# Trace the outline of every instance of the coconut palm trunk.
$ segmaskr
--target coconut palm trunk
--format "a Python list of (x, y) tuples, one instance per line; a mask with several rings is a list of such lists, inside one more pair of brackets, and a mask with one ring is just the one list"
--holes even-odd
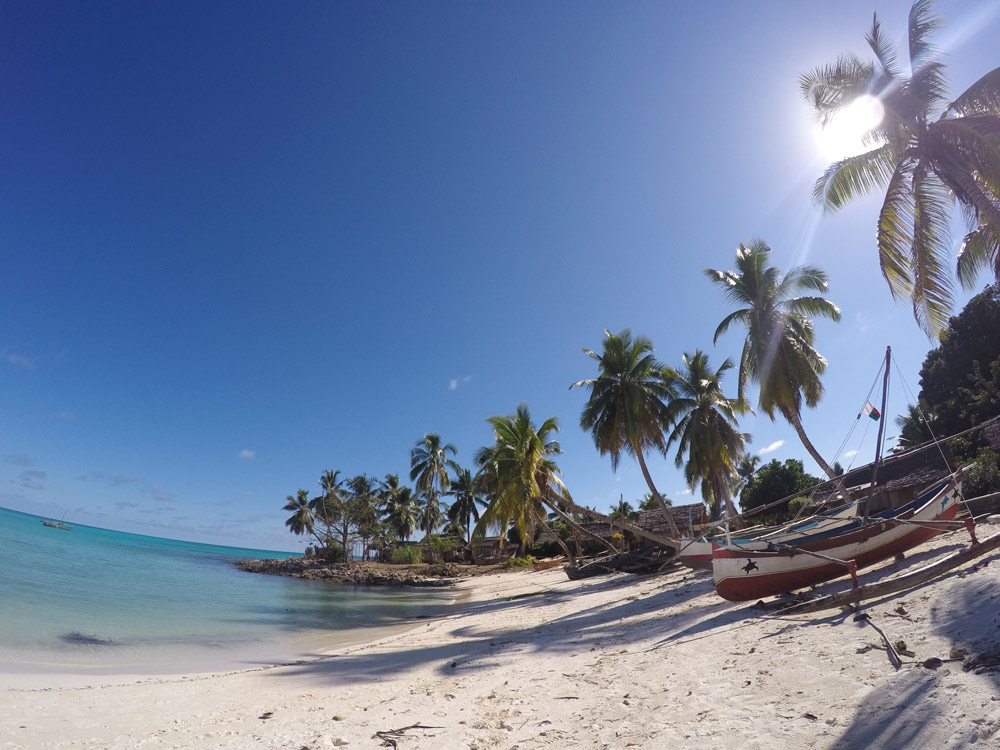
[(783, 411), (783, 414), (787, 420), (794, 428), (800, 440), (807, 451), (814, 460), (827, 475), (829, 479), (834, 479), (838, 476), (833, 469), (823, 458), (819, 453), (806, 434), (802, 425), (798, 414), (794, 410)]
[(641, 450), (636, 450), (636, 456), (645, 480), (667, 523), (672, 537), (679, 540), (681, 535), (677, 527), (672, 513), (655, 486), (647, 467)]
[(542, 502), (574, 531), (577, 538), (577, 546), (579, 551), (578, 536), (582, 534), (590, 537), (599, 542), (613, 553), (617, 553), (617, 549), (607, 540), (581, 526), (567, 514), (558, 507), (557, 502), (565, 501), (561, 498), (556, 502), (550, 499), (542, 497)]

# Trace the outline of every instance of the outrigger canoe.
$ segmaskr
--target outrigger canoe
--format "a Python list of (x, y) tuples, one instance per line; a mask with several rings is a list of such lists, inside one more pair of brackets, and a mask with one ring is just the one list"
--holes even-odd
[(914, 500), (898, 509), (882, 512), (867, 519), (858, 518), (839, 528), (808, 535), (794, 541), (794, 546), (783, 542), (755, 540), (746, 543), (714, 547), (712, 561), (716, 591), (722, 597), (732, 601), (748, 601), (785, 593), (849, 574), (852, 566), (857, 569), (902, 553), (927, 541), (948, 528), (934, 523), (954, 520), (959, 508), (962, 472), (958, 470), (922, 493)]

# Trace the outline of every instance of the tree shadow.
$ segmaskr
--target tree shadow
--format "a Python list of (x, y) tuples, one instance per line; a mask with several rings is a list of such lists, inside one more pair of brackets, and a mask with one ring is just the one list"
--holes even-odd
[[(275, 674), (292, 676), (306, 674), (343, 683), (357, 683), (397, 676), (426, 665), (436, 665), (437, 674), (449, 677), (468, 670), (481, 671), (496, 665), (498, 654), (505, 652), (574, 653), (613, 647), (617, 648), (648, 640), (668, 629), (684, 627), (693, 619), (700, 619), (732, 604), (716, 597), (711, 579), (686, 572), (639, 578), (617, 576), (571, 590), (538, 591), (533, 595), (477, 603), (466, 609), (468, 613), (489, 614), (489, 626), (464, 624), (465, 614), (445, 618), (447, 641), (428, 646), (417, 643), (412, 647), (314, 658), (288, 666)], [(638, 595), (565, 614), (552, 613), (539, 624), (528, 627), (511, 626), (505, 616), (519, 609), (551, 609), (569, 597), (638, 581), (651, 586)], [(684, 608), (681, 612), (671, 611), (680, 604)]]
[[(851, 724), (832, 746), (849, 750), (873, 747), (947, 747), (967, 743), (972, 724), (963, 723), (961, 730), (935, 719), (953, 712), (953, 704), (969, 683), (956, 677), (944, 678), (962, 670), (962, 654), (967, 653), (970, 659), (978, 655), (991, 655), (1000, 662), (1000, 553), (986, 556), (972, 565), (916, 587), (866, 604), (870, 607), (887, 604), (930, 589), (945, 579), (952, 579), (947, 587), (935, 591), (929, 631), (945, 641), (938, 658), (946, 663), (939, 671), (923, 667), (920, 663), (904, 665), (903, 670), (887, 676), (865, 697)], [(978, 672), (989, 683), (988, 694), (1000, 692), (1000, 666), (987, 667)], [(940, 547), (910, 558), (937, 556), (950, 551), (950, 547)]]

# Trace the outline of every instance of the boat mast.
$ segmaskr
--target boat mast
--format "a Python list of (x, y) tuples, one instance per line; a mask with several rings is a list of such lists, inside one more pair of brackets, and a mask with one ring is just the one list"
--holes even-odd
[(887, 346), (885, 358), (881, 405), (875, 459), (872, 465), (872, 474), (869, 493), (865, 505), (864, 518), (867, 522), (871, 502), (876, 486), (878, 469), (881, 462), (882, 445), (883, 441), (888, 388), (890, 372), (891, 346)]

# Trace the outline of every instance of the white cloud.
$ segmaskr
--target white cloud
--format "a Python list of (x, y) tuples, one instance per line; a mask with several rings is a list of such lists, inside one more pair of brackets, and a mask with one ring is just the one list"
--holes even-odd
[(244, 449), (239, 452), (238, 457), (243, 460), (252, 460), (256, 457), (256, 452), (251, 450)]
[(35, 364), (33, 359), (25, 355), (11, 352), (5, 348), (0, 350), (0, 360), (4, 361), (16, 367), (29, 370), (34, 369)]
[(460, 386), (472, 380), (472, 376), (462, 376), (462, 377), (449, 380), (448, 388), (450, 391), (454, 391)]
[(857, 455), (858, 451), (856, 450), (852, 450), (844, 453), (843, 456), (846, 460), (846, 458), (850, 458), (856, 455)]
[(694, 491), (689, 488), (681, 491), (677, 494), (684, 495), (692, 495)]
[(10, 464), (20, 466), (31, 466), (33, 462), (28, 455), (22, 453), (20, 454), (12, 454), (5, 457), (4, 461)]
[(760, 455), (763, 455), (774, 452), (782, 446), (784, 442), (783, 440), (778, 440), (763, 448), (759, 452)]

